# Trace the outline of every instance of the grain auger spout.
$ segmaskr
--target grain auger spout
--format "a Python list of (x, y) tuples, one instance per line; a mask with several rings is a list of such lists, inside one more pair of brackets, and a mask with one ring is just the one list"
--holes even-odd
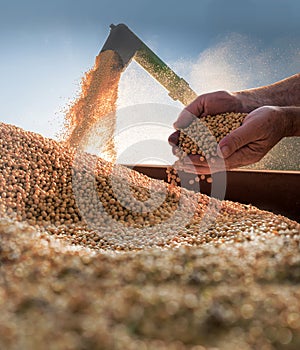
[(177, 100), (186, 105), (193, 101), (198, 95), (192, 90), (187, 82), (182, 78), (181, 78), (147, 46), (124, 24), (113, 25), (112, 23), (110, 33), (101, 51), (112, 50), (116, 52), (119, 55), (123, 65), (123, 70), (127, 67), (131, 60), (133, 59), (140, 65), (162, 85), (168, 90), (169, 96), (175, 100)]

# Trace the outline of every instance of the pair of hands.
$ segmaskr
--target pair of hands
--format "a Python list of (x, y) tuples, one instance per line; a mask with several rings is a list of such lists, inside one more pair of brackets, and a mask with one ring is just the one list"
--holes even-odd
[[(213, 171), (223, 170), (225, 165), (226, 169), (230, 169), (247, 165), (257, 162), (267, 153), (285, 136), (286, 130), (286, 124), (282, 114), (284, 113), (280, 107), (268, 106), (259, 107), (251, 112), (244, 107), (238, 95), (224, 91), (215, 92), (201, 95), (183, 110), (174, 124), (174, 128), (178, 130), (169, 137), (169, 142), (173, 148), (173, 152), (175, 155), (178, 142), (179, 130), (186, 127), (197, 117), (209, 115), (214, 115), (227, 112), (250, 112), (245, 119), (242, 125), (223, 138), (220, 142), (218, 148), (218, 157), (213, 167)], [(200, 161), (198, 156), (191, 155), (180, 161), (180, 167), (185, 171), (200, 174), (208, 174), (212, 172), (207, 162)]]

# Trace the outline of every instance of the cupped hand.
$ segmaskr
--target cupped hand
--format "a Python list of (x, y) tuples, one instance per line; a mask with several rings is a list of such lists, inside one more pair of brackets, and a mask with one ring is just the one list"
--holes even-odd
[(244, 108), (241, 102), (235, 93), (231, 93), (227, 91), (217, 91), (215, 92), (207, 93), (199, 96), (181, 112), (174, 124), (174, 128), (178, 130), (171, 134), (168, 140), (172, 148), (173, 154), (177, 154), (179, 139), (179, 130), (185, 128), (189, 125), (197, 118), (208, 115), (214, 115), (222, 113), (231, 112), (245, 112)]
[(192, 122), (195, 117), (199, 117), (209, 115), (214, 115), (227, 112), (244, 112), (244, 108), (241, 101), (239, 99), (236, 94), (226, 91), (215, 91), (217, 92), (207, 93), (199, 96), (181, 112), (178, 118), (174, 124), (175, 129), (181, 129), (186, 127)]
[(220, 141), (218, 148), (218, 157), (213, 164), (209, 164), (207, 161), (201, 162), (198, 156), (191, 156), (184, 158), (181, 162), (181, 166), (184, 171), (201, 174), (207, 174), (212, 172), (224, 170), (224, 162), (226, 169), (230, 169), (248, 165), (260, 161), (287, 133), (287, 121), (283, 109), (279, 107), (267, 106), (259, 108), (248, 114), (243, 123), (240, 127), (234, 130)]

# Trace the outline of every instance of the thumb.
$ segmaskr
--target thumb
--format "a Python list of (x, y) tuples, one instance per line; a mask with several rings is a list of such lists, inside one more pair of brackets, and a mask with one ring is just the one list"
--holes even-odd
[(203, 110), (203, 108), (201, 100), (201, 96), (198, 96), (194, 101), (184, 108), (184, 110), (179, 114), (178, 118), (173, 125), (175, 129), (185, 128), (189, 125), (202, 114)]
[(176, 130), (183, 129), (190, 125), (195, 119), (197, 119), (195, 115), (190, 112), (186, 109), (184, 109), (179, 115), (177, 119), (173, 125)]
[(235, 152), (244, 146), (250, 143), (251, 142), (255, 141), (255, 133), (251, 133), (251, 130), (246, 126), (248, 125), (243, 125), (238, 128), (234, 130), (222, 139), (219, 144), (217, 152), (219, 157), (227, 158), (233, 154)]

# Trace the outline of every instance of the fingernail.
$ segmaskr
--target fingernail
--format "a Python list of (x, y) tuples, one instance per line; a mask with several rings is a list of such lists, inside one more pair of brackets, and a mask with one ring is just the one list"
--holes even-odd
[(224, 146), (222, 147), (221, 148), (221, 152), (223, 157), (225, 158), (229, 156), (230, 154), (230, 150), (228, 146)]

